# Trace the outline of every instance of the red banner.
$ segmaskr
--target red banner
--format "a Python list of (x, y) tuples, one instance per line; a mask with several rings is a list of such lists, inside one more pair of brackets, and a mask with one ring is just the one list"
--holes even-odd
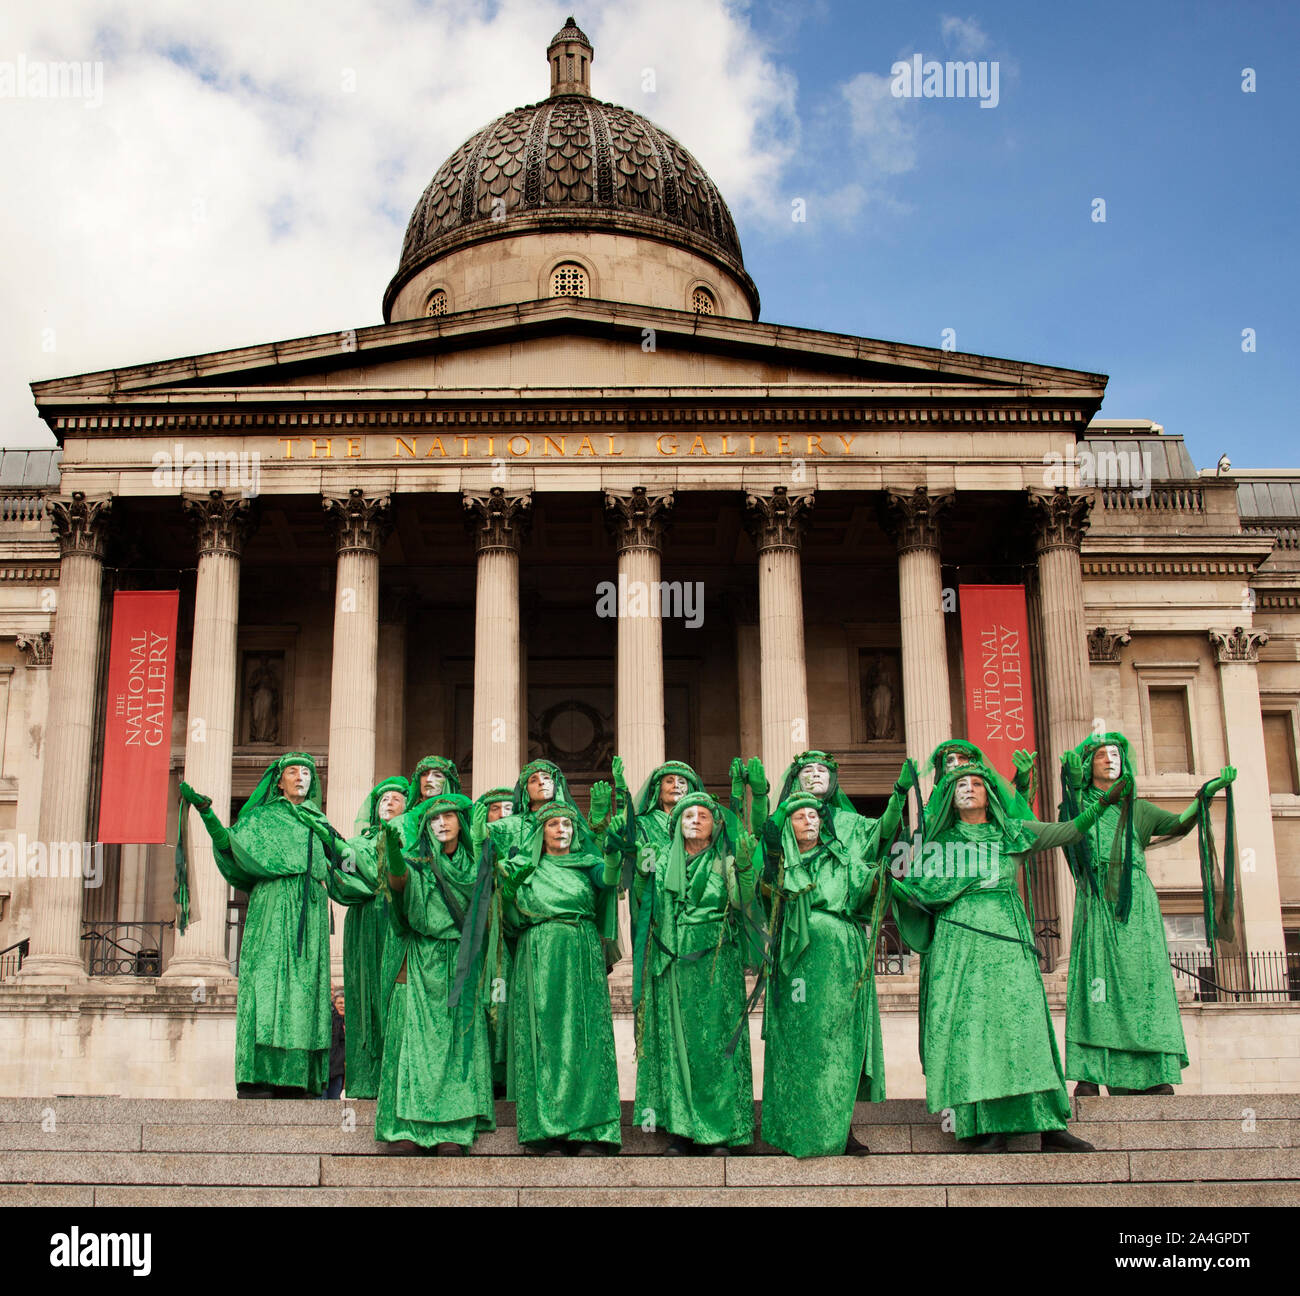
[(1036, 750), (1025, 589), (1020, 585), (960, 585), (959, 592), (968, 739), (982, 749), (992, 766), (1011, 781), (1015, 776), (1012, 753), (1018, 749)]
[(178, 590), (118, 592), (114, 594), (98, 841), (105, 843), (165, 843), (171, 738)]

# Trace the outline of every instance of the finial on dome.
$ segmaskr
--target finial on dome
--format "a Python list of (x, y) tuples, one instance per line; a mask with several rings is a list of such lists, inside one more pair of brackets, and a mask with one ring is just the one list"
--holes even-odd
[(547, 53), (551, 80), (550, 97), (565, 95), (579, 95), (590, 96), (590, 67), (594, 59), (594, 51), (590, 41), (570, 15), (565, 25), (553, 38), (548, 47)]

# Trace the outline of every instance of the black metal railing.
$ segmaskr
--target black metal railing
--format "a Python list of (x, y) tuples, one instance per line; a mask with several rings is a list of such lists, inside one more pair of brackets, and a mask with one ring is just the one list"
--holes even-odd
[(1260, 951), (1241, 956), (1220, 956), (1206, 950), (1171, 953), (1170, 962), (1175, 974), (1176, 984), (1192, 986), (1195, 1001), (1223, 1003), (1275, 1003), (1300, 1002), (1300, 954), (1280, 951)]
[(173, 920), (132, 923), (97, 921), (83, 921), (82, 941), (87, 943), (87, 967), (90, 976), (119, 976), (156, 977), (162, 974), (164, 933), (175, 925)]
[(903, 975), (908, 971), (913, 954), (902, 939), (891, 918), (885, 918), (876, 945), (875, 971), (877, 975)]
[(29, 939), (24, 939), (0, 951), (0, 982), (17, 974), (29, 952)]

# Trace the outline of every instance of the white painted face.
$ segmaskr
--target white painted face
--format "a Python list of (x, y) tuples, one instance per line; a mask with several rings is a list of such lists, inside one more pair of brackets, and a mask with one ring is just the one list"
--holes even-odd
[(555, 782), (549, 772), (539, 770), (531, 774), (527, 782), (527, 789), (531, 803), (541, 803), (550, 801), (554, 798), (555, 788)]
[(513, 815), (513, 802), (508, 801), (496, 801), (489, 804), (488, 808), (487, 821), (491, 823)]
[(968, 810), (985, 808), (987, 804), (987, 791), (983, 779), (976, 775), (961, 777), (957, 782), (955, 790), (955, 802), (958, 808)]
[(440, 769), (432, 768), (422, 772), (420, 784), (422, 796), (427, 798), (441, 794), (445, 789), (447, 781), (446, 774)]
[(545, 821), (544, 830), (544, 843), (549, 853), (566, 853), (570, 846), (574, 835), (572, 822), (569, 818), (562, 816), (553, 816)]
[(454, 811), (445, 811), (430, 818), (430, 828), (433, 836), (445, 849), (454, 848), (458, 841), (460, 829), (458, 818)]
[(816, 809), (809, 807), (802, 807), (793, 814), (790, 821), (797, 844), (801, 851), (809, 849), (817, 843), (820, 833), (821, 817)]
[(830, 778), (830, 771), (826, 765), (818, 763), (812, 763), (801, 767), (799, 774), (799, 784), (803, 792), (819, 797), (824, 797), (829, 790)]
[(688, 789), (688, 783), (684, 776), (677, 774), (669, 774), (662, 778), (660, 784), (660, 803), (662, 808), (669, 810), (685, 795)]
[(391, 789), (382, 794), (378, 807), (378, 817), (381, 822), (389, 822), (404, 813), (406, 806), (406, 797), (404, 793)]
[(684, 840), (695, 845), (706, 843), (711, 839), (714, 829), (714, 817), (712, 812), (707, 806), (693, 805), (685, 810), (682, 815), (682, 828)]
[(278, 785), (288, 800), (295, 804), (300, 804), (305, 801), (310, 790), (312, 772), (309, 766), (297, 764), (286, 766), (282, 771)]
[(950, 750), (945, 754), (944, 763), (944, 772), (947, 773), (959, 767), (970, 763), (969, 757), (963, 752), (956, 750)]
[(1093, 775), (1112, 781), (1118, 779), (1122, 771), (1122, 757), (1120, 747), (1115, 744), (1109, 744), (1098, 748), (1094, 753), (1093, 760)]

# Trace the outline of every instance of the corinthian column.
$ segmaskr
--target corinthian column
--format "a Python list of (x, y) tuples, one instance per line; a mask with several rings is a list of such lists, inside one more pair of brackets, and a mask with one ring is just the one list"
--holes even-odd
[(763, 760), (771, 783), (776, 783), (792, 758), (810, 745), (801, 576), (801, 541), (815, 497), (811, 491), (791, 496), (785, 486), (776, 486), (770, 495), (747, 495), (746, 521), (758, 552), (760, 669)]
[[(92, 736), (96, 707), (96, 660), (99, 646), (103, 551), (112, 498), (90, 500), (80, 490), (67, 497), (51, 497), (46, 503), (62, 550), (55, 627), (58, 649), (51, 667), (49, 711), (45, 731), (39, 835), (51, 858), (68, 858), (67, 846), (86, 842)], [(80, 983), (86, 981), (80, 942), (84, 877), (78, 873), (67, 877), (49, 876), (31, 881), (33, 913), (30, 953), (19, 975), (23, 981), (47, 983)]]
[(532, 494), (507, 495), (502, 487), (493, 487), (486, 496), (464, 492), (464, 506), (470, 512), (477, 553), (473, 730), (473, 792), (476, 797), (496, 786), (512, 784), (519, 771), (522, 732), (519, 600), (519, 554)]
[[(1217, 657), (1227, 761), (1241, 772), (1233, 788), (1237, 827), (1240, 891), (1235, 929), (1245, 940), (1236, 942), (1235, 954), (1284, 950), (1278, 870), (1258, 682), (1259, 650), (1270, 639), (1266, 631), (1237, 627), (1231, 630), (1213, 630), (1208, 633)], [(1222, 939), (1229, 939), (1233, 933), (1223, 932)]]
[(887, 492), (886, 525), (896, 540), (899, 556), (900, 627), (906, 745), (908, 754), (921, 765), (939, 742), (952, 736), (952, 723), (940, 553), (939, 517), (954, 501), (953, 493), (932, 495), (922, 486), (908, 492)]
[[(213, 806), (224, 823), (230, 813), (236, 692), (238, 612), (242, 549), (253, 528), (250, 501), (215, 489), (206, 495), (182, 498), (183, 508), (197, 529), (198, 563), (188, 704), (184, 780), (199, 792), (212, 798)], [(192, 924), (185, 934), (177, 933), (174, 951), (163, 976), (167, 979), (186, 978), (207, 981), (231, 976), (225, 941), (229, 886), (217, 867), (208, 834), (192, 815), (189, 824), (189, 878)]]
[[(1085, 618), (1080, 550), (1093, 502), (1092, 494), (1059, 487), (1050, 493), (1028, 492), (1038, 558), (1037, 593), (1043, 648), (1043, 675), (1046, 680), (1048, 725), (1047, 743), (1040, 737), (1039, 779), (1043, 794), (1043, 814), (1050, 818), (1059, 801), (1059, 757), (1091, 732), (1095, 713), (1089, 659), (1089, 632)], [(1053, 856), (1062, 952), (1069, 950), (1072, 941), (1073, 882), (1062, 852), (1056, 851)]]
[(665, 718), (661, 605), (658, 594), (663, 536), (671, 516), (672, 494), (649, 495), (644, 487), (637, 487), (629, 494), (606, 491), (606, 518), (615, 537), (618, 556), (617, 679), (617, 752), (624, 759), (627, 782), (634, 791), (665, 758)]

